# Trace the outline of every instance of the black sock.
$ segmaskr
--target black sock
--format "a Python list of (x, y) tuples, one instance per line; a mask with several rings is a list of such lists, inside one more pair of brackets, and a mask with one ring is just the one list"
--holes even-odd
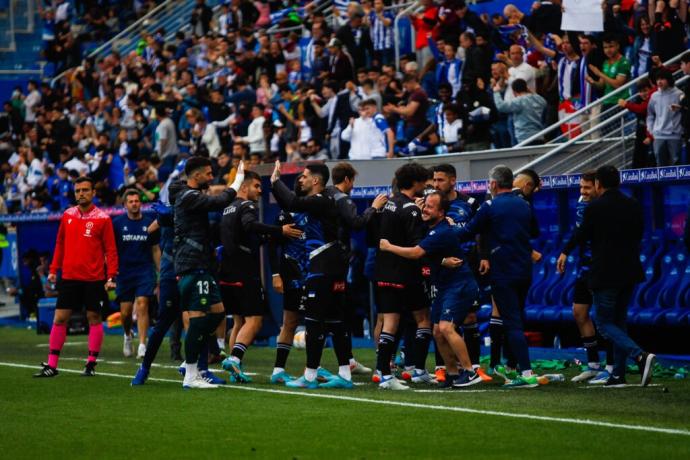
[(185, 361), (189, 364), (197, 363), (200, 351), (203, 344), (204, 337), (206, 337), (206, 317), (194, 317), (190, 319), (185, 341)]
[(285, 368), (287, 359), (289, 354), (291, 350), (292, 345), (288, 343), (282, 343), (278, 342), (276, 349), (276, 358), (275, 362), (274, 367), (279, 368)]
[(477, 322), (467, 324), (463, 325), (463, 336), (468, 352), (469, 357), (472, 365), (480, 365), (480, 341), (481, 335), (479, 331), (479, 327)]
[(402, 335), (405, 347), (404, 362), (404, 366), (409, 368), (410, 367), (415, 366), (416, 356), (415, 350), (416, 346), (415, 345), (417, 328), (416, 323), (407, 320), (402, 333)]
[(437, 344), (434, 338), (435, 363), (436, 368), (440, 367), (444, 367), (445, 366), (445, 362), (440, 352)]
[(350, 335), (347, 331), (345, 324), (342, 322), (333, 322), (328, 324), (329, 331), (332, 335), (333, 346), (339, 366), (349, 365), (349, 360), (352, 355), (347, 343), (350, 343)]
[(306, 344), (307, 368), (316, 369), (319, 367), (325, 339), (325, 328), (323, 322), (307, 319), (305, 320), (306, 332), (305, 340)]
[(417, 328), (415, 336), (415, 360), (414, 364), (416, 369), (424, 370), (425, 368), (429, 345), (432, 337), (432, 332), (430, 328)]
[(383, 376), (391, 374), (390, 363), (391, 358), (394, 351), (394, 344), (395, 338), (393, 335), (383, 332), (380, 333), (377, 351), (377, 368)]
[(598, 344), (596, 336), (589, 336), (587, 337), (582, 337), (582, 341), (583, 345), (586, 350), (588, 363), (599, 363)]
[(248, 347), (244, 344), (239, 342), (236, 342), (233, 347), (232, 351), (231, 352), (231, 356), (235, 357), (239, 360), (241, 361)]
[(489, 333), (491, 341), (490, 364), (492, 368), (501, 364), (501, 351), (503, 343), (504, 330), (503, 326), (503, 322), (501, 318), (492, 316), (490, 320), (489, 329)]
[(610, 366), (614, 365), (615, 361), (614, 356), (614, 347), (612, 342), (608, 340), (605, 340), (606, 360), (606, 365), (610, 365)]

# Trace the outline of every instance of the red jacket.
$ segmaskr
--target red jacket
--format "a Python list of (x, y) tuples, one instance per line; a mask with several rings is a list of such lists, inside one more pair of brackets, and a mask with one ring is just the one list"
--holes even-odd
[(82, 213), (78, 206), (66, 210), (61, 219), (53, 258), (50, 268), (50, 274), (55, 274), (61, 269), (63, 279), (85, 281), (98, 281), (106, 279), (104, 267), (107, 263), (107, 278), (114, 278), (118, 270), (118, 257), (113, 228), (110, 217), (103, 211), (94, 206), (87, 213)]

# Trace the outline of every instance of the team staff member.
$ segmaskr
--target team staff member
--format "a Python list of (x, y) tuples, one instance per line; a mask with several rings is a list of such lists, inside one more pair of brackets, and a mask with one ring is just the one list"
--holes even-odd
[[(477, 200), (456, 190), (456, 181), (457, 175), (455, 167), (446, 163), (435, 166), (433, 170), (433, 180), (434, 188), (442, 194), (449, 202), (448, 217), (452, 218), (454, 225), (461, 226), (466, 224), (477, 211), (479, 204)], [(491, 377), (487, 375), (480, 366), (480, 345), (481, 336), (476, 313), (480, 302), (476, 302), (466, 316), (462, 325), (463, 335), (473, 367), (485, 381), (490, 381)], [(474, 271), (478, 270), (478, 258), (476, 245), (473, 241), (464, 245), (467, 256), (466, 264)], [(436, 377), (443, 379), (443, 373), (437, 371)]]
[[(418, 261), (409, 260), (389, 252), (379, 251), (376, 257), (374, 279), (376, 286), (376, 302), (379, 315), (383, 315), (382, 328), (379, 336), (377, 352), (377, 370), (380, 374), (379, 387), (384, 389), (403, 390), (408, 388), (391, 375), (390, 361), (395, 351), (395, 337), (398, 331), (401, 314), (411, 312), (415, 320), (417, 328), (412, 347), (405, 349), (414, 351), (415, 369), (413, 376), (419, 382), (432, 381), (425, 369), (425, 361), (432, 334), (428, 300), (422, 280), (422, 270)], [(392, 244), (405, 247), (416, 246), (426, 234), (426, 226), (421, 218), (421, 210), (414, 201), (423, 194), (429, 172), (421, 165), (413, 162), (403, 165), (395, 171), (395, 179), (399, 192), (393, 195), (386, 204), (381, 214), (379, 236)]]
[[(403, 247), (394, 245), (384, 238), (380, 242), (380, 249), (407, 259), (418, 259), (426, 256), (431, 260), (433, 285), (436, 292), (432, 305), (432, 320), (434, 324), (434, 336), (445, 362), (447, 373), (446, 385), (456, 387), (465, 387), (481, 382), (481, 376), (474, 371), (465, 342), (456, 330), (456, 325), (461, 325), (478, 297), (479, 290), (470, 267), (463, 263), (456, 267), (448, 267), (442, 266), (445, 258), (453, 258), (459, 262), (467, 258), (464, 250), (458, 245), (457, 238), (446, 218), (450, 203), (438, 192), (432, 192), (426, 196), (422, 212), (424, 221), (429, 225), (429, 230), (425, 238), (415, 247)], [(462, 368), (462, 373), (458, 373), (458, 360)]]
[(58, 287), (58, 295), (53, 326), (49, 338), (49, 351), (48, 360), (34, 377), (53, 377), (59, 374), (56, 366), (67, 335), (67, 324), (73, 311), (79, 311), (86, 308), (89, 325), (88, 346), (88, 358), (82, 376), (95, 376), (96, 361), (102, 345), (104, 334), (100, 311), (108, 300), (106, 290), (114, 289), (116, 285), (114, 279), (118, 271), (118, 256), (111, 219), (106, 213), (92, 204), (95, 193), (93, 180), (87, 177), (80, 177), (75, 182), (74, 189), (77, 205), (66, 210), (62, 216), (58, 232), (53, 260), (49, 270), (48, 281), (55, 284), (57, 280), (57, 274), (61, 269), (61, 277)]
[(197, 363), (202, 346), (211, 334), (215, 335), (216, 328), (225, 317), (225, 312), (218, 287), (211, 272), (212, 249), (210, 245), (211, 235), (208, 213), (214, 211), (221, 211), (233, 201), (244, 178), (244, 162), (240, 162), (235, 179), (230, 188), (215, 196), (208, 195), (204, 192), (213, 180), (211, 161), (203, 157), (191, 157), (185, 164), (186, 184), (179, 192), (174, 205), (174, 264), (176, 274), (179, 278), (178, 284), (181, 308), (188, 313), (189, 325), (185, 341), (185, 374), (183, 384), (183, 388), (215, 388), (216, 385), (208, 383), (199, 372)]
[(642, 209), (638, 202), (620, 191), (620, 172), (613, 166), (603, 166), (596, 170), (595, 188), (600, 197), (592, 202), (584, 212), (582, 224), (577, 228), (571, 244), (562, 251), (567, 255), (574, 249), (575, 245), (591, 244), (592, 258), (589, 281), (589, 286), (593, 293), (593, 307), (595, 312), (596, 324), (601, 334), (613, 343), (615, 363), (612, 374), (605, 385), (611, 387), (618, 387), (626, 384), (625, 375), (627, 358), (632, 358), (638, 365), (642, 374), (641, 383), (644, 387), (651, 382), (656, 355), (643, 351), (628, 335), (626, 330), (627, 310), (635, 285), (645, 278), (639, 258), (644, 225)]
[[(362, 214), (358, 214), (356, 205), (350, 197), (354, 184), (357, 172), (351, 164), (346, 162), (340, 162), (331, 169), (331, 178), (334, 185), (326, 188), (325, 193), (334, 199), (340, 220), (339, 239), (346, 252), (346, 258), (349, 263), (351, 248), (351, 236), (353, 231), (364, 230), (374, 215), (383, 208), (389, 198), (384, 194), (378, 195), (374, 200), (371, 207), (367, 208)], [(352, 339), (353, 325), (355, 320), (354, 307), (351, 302), (346, 302), (345, 309), (345, 322), (348, 329), (348, 356), (352, 374), (370, 374), (373, 370), (364, 366), (355, 359), (352, 352)]]
[(330, 174), (327, 166), (320, 164), (308, 164), (299, 180), (299, 185), (304, 195), (300, 198), (280, 180), (280, 162), (277, 161), (271, 179), (273, 195), (282, 209), (291, 212), (306, 212), (309, 219), (304, 230), (308, 259), (305, 285), (306, 365), (304, 376), (285, 383), (288, 387), (313, 389), (320, 388), (316, 381), (326, 334), (330, 332), (333, 337), (333, 345), (339, 367), (338, 374), (320, 386), (327, 388), (353, 388), (347, 352), (347, 334), (343, 321), (343, 294), (345, 290), (346, 268), (344, 252), (338, 240), (338, 216), (333, 198), (323, 193)]
[(536, 233), (532, 225), (532, 210), (526, 201), (512, 193), (513, 179), (512, 171), (506, 166), (500, 165), (491, 169), (489, 176), (489, 188), (492, 198), (481, 205), (477, 213), (464, 227), (454, 227), (461, 241), (470, 241), (478, 234), (485, 235), (484, 249), (489, 256), (491, 292), (496, 306), (501, 316), (510, 348), (516, 359), (522, 373), (514, 379), (506, 383), (506, 387), (538, 387), (537, 377), (532, 373), (527, 342), (524, 335), (522, 319), (522, 311), (531, 282), (532, 264), (532, 248), (530, 240)]
[[(592, 295), (588, 284), (588, 280), (591, 262), (591, 245), (587, 243), (580, 248), (576, 270), (577, 272), (573, 296), (573, 316), (580, 332), (582, 341), (587, 353), (587, 360), (588, 368), (576, 376), (572, 378), (573, 382), (589, 381), (591, 383), (606, 383), (612, 369), (608, 364), (612, 354), (607, 347), (607, 369), (603, 371), (600, 367), (597, 336), (595, 328), (589, 313), (592, 303)], [(580, 180), (580, 195), (576, 208), (576, 228), (581, 226), (585, 210), (597, 196), (595, 188), (595, 171), (583, 173)], [(557, 261), (557, 269), (559, 273), (565, 273), (565, 265), (568, 257), (565, 253), (561, 253)], [(568, 241), (565, 247), (575, 247), (574, 242)]]
[(138, 191), (129, 189), (124, 195), (126, 213), (113, 219), (113, 224), (118, 251), (119, 265), (116, 294), (119, 302), (124, 332), (123, 353), (125, 357), (132, 357), (132, 312), (134, 307), (137, 315), (137, 325), (139, 340), (137, 359), (142, 359), (146, 351), (146, 343), (149, 324), (149, 298), (153, 296), (157, 282), (156, 277), (159, 270), (161, 253), (158, 244), (158, 232), (149, 233), (149, 228), (153, 221), (151, 217), (142, 214), (140, 196)]
[(262, 326), (263, 316), (268, 313), (268, 307), (261, 281), (260, 254), (260, 247), (268, 237), (277, 238), (284, 236), (292, 239), (301, 237), (303, 232), (290, 224), (279, 226), (262, 224), (259, 219), (258, 202), (262, 192), (260, 176), (252, 171), (247, 171), (234, 201), (224, 210), (220, 226), (220, 235), (223, 246), (219, 277), (222, 299), (227, 313), (232, 314), (234, 344), (230, 355), (223, 363), (223, 368), (229, 371), (235, 382), (247, 383), (252, 381), (242, 370), (241, 362), (247, 349), (251, 344)]

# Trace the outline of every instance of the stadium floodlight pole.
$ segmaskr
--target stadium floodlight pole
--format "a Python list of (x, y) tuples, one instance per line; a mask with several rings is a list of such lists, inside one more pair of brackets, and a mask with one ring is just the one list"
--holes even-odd
[[(408, 15), (416, 10), (421, 9), (421, 5), (417, 2), (414, 2), (407, 7), (401, 10), (396, 16), (394, 21), (394, 25), (395, 55), (395, 60), (396, 70), (399, 71), (400, 69), (400, 35), (398, 26), (401, 18)], [(413, 43), (415, 38), (415, 33), (414, 28), (411, 28), (412, 39)]]
[[(556, 129), (561, 125), (570, 123), (571, 121), (592, 110), (592, 108), (602, 105), (604, 100), (612, 100), (612, 98), (619, 97), (632, 88), (641, 80), (649, 77), (649, 73), (645, 73), (616, 89), (607, 95), (606, 98), (602, 98), (559, 120), (554, 125), (550, 125), (534, 135), (515, 145), (515, 147), (523, 147), (528, 145), (537, 140), (543, 139), (547, 133)], [(662, 66), (666, 67), (679, 61), (682, 56), (689, 51), (684, 51), (665, 62)]]

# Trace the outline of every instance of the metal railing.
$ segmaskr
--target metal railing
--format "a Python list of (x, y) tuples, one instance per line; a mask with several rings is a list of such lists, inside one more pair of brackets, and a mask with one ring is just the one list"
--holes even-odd
[[(636, 116), (626, 109), (615, 106), (618, 110), (608, 110), (599, 115), (599, 122), (588, 127), (575, 137), (559, 144), (550, 151), (521, 167), (520, 170), (528, 168), (536, 169), (540, 174), (571, 174), (593, 169), (604, 164), (612, 164), (620, 169), (630, 167), (636, 142), (635, 135), (637, 121)], [(674, 77), (678, 85), (690, 79), (690, 76), (676, 77), (681, 72), (677, 71)], [(637, 98), (636, 94), (630, 96), (627, 101)], [(567, 148), (569, 154), (563, 155)]]
[[(400, 19), (411, 14), (411, 13), (416, 12), (422, 8), (421, 4), (415, 1), (409, 4), (404, 8), (399, 11), (395, 18), (394, 23), (394, 40), (395, 58), (396, 70), (400, 70), (400, 40), (399, 23)], [(411, 27), (411, 39), (412, 43), (415, 43), (416, 36), (414, 27)]]
[[(573, 130), (582, 131), (588, 130), (596, 125), (599, 121), (611, 116), (623, 110), (615, 104), (606, 108), (602, 113), (602, 107), (605, 101), (617, 100), (629, 91), (635, 89), (637, 84), (643, 79), (648, 77), (648, 72), (621, 86), (607, 95), (567, 116), (563, 118), (534, 135), (516, 145), (516, 147), (528, 146), (534, 142), (543, 142), (545, 139), (548, 144), (557, 144), (566, 142), (574, 136)], [(667, 61), (662, 65), (667, 66), (677, 63), (685, 52), (684, 52)], [(550, 138), (556, 132), (560, 132), (563, 125), (572, 125), (571, 130), (562, 133)], [(606, 135), (605, 131), (601, 132), (593, 131), (593, 136), (602, 135)], [(636, 95), (636, 92), (631, 92)]]
[(16, 51), (16, 47), (14, 21), (14, 1), (8, 1), (7, 20), (0, 23), (0, 37), (3, 37), (0, 41), (0, 51), (12, 52)]

